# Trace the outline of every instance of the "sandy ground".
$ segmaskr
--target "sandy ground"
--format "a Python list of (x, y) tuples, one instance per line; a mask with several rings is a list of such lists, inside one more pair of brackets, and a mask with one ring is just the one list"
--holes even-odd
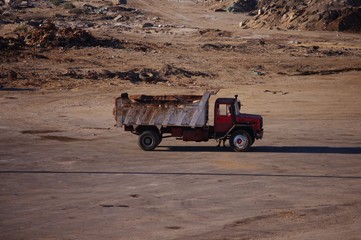
[[(24, 77), (12, 82), (2, 79), (0, 93), (0, 239), (218, 239), (343, 239), (352, 240), (361, 239), (361, 99), (360, 95), (361, 43), (359, 35), (330, 32), (243, 30), (238, 28), (239, 19), (245, 16), (208, 11), (204, 6), (189, 2), (136, 0), (129, 3), (131, 7), (142, 9), (148, 18), (159, 17), (160, 23), (172, 26), (163, 31), (137, 29), (121, 30), (114, 27), (93, 29), (93, 34), (103, 34), (144, 44), (153, 50), (145, 52), (125, 49), (93, 48), (60, 50), (56, 49), (41, 52), (46, 58), (34, 58), (27, 54), (0, 64), (3, 71), (14, 70)], [(182, 93), (201, 94), (208, 88), (220, 88), (217, 98), (240, 94), (243, 112), (261, 114), (264, 118), (265, 136), (246, 153), (237, 153), (228, 148), (216, 148), (216, 142), (188, 143), (166, 138), (154, 152), (144, 152), (137, 147), (137, 137), (114, 127), (112, 111), (115, 98), (122, 92), (133, 94), (161, 94)], [(155, 84), (135, 83), (120, 79), (70, 79), (60, 75), (69, 69), (83, 70), (127, 70), (135, 68), (159, 69), (167, 63), (190, 70), (211, 73), (213, 77), (170, 77), (169, 81)]]

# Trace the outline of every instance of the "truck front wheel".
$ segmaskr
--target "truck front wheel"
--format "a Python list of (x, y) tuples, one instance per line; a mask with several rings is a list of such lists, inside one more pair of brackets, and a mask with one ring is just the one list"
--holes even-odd
[(139, 135), (138, 142), (138, 144), (141, 149), (145, 151), (151, 151), (155, 149), (158, 145), (160, 142), (159, 137), (157, 133), (153, 131), (146, 131)]
[(230, 142), (230, 146), (232, 147), (234, 151), (240, 152), (244, 152), (248, 151), (252, 144), (252, 140), (249, 134), (245, 131), (239, 130), (240, 131), (235, 131), (231, 136), (229, 142)]

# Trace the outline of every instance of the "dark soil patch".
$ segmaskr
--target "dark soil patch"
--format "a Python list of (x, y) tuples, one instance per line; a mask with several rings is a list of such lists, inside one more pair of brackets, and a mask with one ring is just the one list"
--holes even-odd
[(234, 52), (247, 52), (247, 48), (245, 45), (237, 44), (239, 45), (224, 44), (218, 43), (214, 43), (216, 44), (206, 44), (202, 45), (202, 49), (209, 50), (223, 51)]
[(48, 136), (41, 136), (40, 135), (41, 139), (48, 140), (54, 140), (62, 142), (68, 142), (85, 141), (91, 141), (94, 139), (87, 139), (77, 138), (62, 136), (46, 135)]
[(53, 133), (64, 132), (60, 130), (25, 130), (23, 131), (19, 131), (23, 134), (42, 134)]
[(299, 71), (299, 73), (293, 74), (291, 75), (295, 76), (299, 76), (314, 75), (326, 75), (337, 74), (346, 72), (357, 71), (361, 71), (361, 68), (344, 68), (340, 69), (337, 69), (325, 70), (307, 71), (309, 70)]

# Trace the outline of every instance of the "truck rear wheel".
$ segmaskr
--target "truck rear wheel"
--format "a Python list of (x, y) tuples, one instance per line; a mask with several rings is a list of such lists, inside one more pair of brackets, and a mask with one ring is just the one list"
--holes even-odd
[(249, 134), (245, 131), (239, 130), (240, 131), (235, 131), (231, 136), (229, 142), (234, 151), (239, 152), (244, 152), (248, 151), (252, 144), (252, 140)]
[(138, 144), (141, 149), (145, 151), (151, 151), (155, 149), (159, 144), (160, 142), (159, 138), (158, 133), (157, 133), (153, 131), (146, 131), (141, 134), (140, 135), (138, 139)]

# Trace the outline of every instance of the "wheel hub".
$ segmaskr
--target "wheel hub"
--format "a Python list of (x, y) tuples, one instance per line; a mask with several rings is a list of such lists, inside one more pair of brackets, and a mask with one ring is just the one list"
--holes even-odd
[(148, 146), (152, 144), (152, 139), (148, 137), (144, 139), (143, 142), (144, 144)]
[(236, 147), (240, 149), (246, 148), (248, 141), (247, 137), (243, 135), (238, 135), (235, 137), (233, 142)]

